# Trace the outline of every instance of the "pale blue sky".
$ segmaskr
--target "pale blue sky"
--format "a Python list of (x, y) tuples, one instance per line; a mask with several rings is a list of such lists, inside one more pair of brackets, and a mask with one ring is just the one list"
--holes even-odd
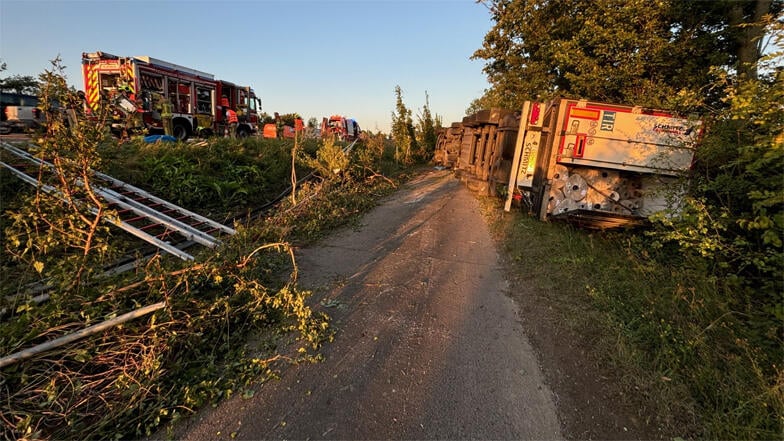
[(482, 72), (483, 62), (468, 60), (492, 25), (487, 8), (470, 0), (456, 0), (254, 1), (74, 1), (0, 0), (0, 56), (9, 69), (1, 75), (37, 75), (51, 66), (49, 61), (59, 54), (65, 65), (69, 83), (83, 90), (80, 66), (82, 52), (104, 51), (121, 56), (146, 55), (213, 74), (218, 78), (254, 87), (261, 99), (264, 112), (299, 113), (305, 118), (339, 114), (356, 118), (364, 129), (388, 131), (395, 104), (394, 86), (401, 85), (406, 105), (416, 113), (424, 106), (426, 90), (430, 97), (431, 111), (442, 116), (445, 124), (460, 120), (471, 101), (480, 96), (488, 85)]

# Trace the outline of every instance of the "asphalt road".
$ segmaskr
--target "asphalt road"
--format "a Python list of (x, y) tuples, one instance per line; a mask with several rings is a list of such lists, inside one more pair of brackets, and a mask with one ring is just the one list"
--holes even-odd
[(337, 232), (318, 246), (297, 251), (301, 287), (315, 290), (314, 297), (331, 306), (327, 308), (337, 332), (334, 342), (323, 346), (325, 362), (287, 367), (279, 380), (260, 385), (252, 398), (235, 397), (190, 419), (174, 433), (178, 439), (198, 440), (225, 439), (563, 439), (552, 392), (545, 383), (532, 348), (525, 336), (516, 304), (507, 295), (508, 287), (490, 235), (473, 196), (447, 171), (429, 171), (402, 188), (364, 218), (360, 227)]

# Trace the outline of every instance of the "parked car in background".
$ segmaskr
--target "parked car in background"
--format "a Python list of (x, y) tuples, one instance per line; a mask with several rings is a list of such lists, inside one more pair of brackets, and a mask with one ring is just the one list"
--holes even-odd
[(43, 113), (38, 107), (38, 100), (37, 96), (24, 94), (0, 92), (0, 134), (5, 134), (13, 132), (22, 132), (35, 129), (41, 126), (43, 117)]

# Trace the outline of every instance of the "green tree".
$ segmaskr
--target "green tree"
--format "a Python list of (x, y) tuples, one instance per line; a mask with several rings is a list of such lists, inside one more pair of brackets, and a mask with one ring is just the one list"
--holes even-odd
[(493, 108), (494, 107), (510, 109), (514, 109), (520, 107), (523, 103), (515, 100), (513, 96), (501, 92), (500, 88), (492, 87), (488, 89), (485, 89), (482, 96), (473, 100), (465, 111), (465, 115), (471, 115), (481, 110)]
[[(0, 90), (15, 93), (22, 94), (37, 95), (39, 92), (39, 82), (34, 77), (30, 76), (15, 75), (10, 77), (0, 79)], [(6, 67), (5, 62), (1, 66)], [(6, 69), (2, 69), (1, 71)]]
[[(688, 208), (683, 216), (661, 221), (673, 229), (666, 237), (679, 243), (684, 249), (695, 251), (713, 261), (719, 273), (740, 276), (742, 281), (755, 291), (755, 297), (772, 307), (777, 304), (775, 313), (779, 320), (784, 320), (783, 298), (784, 283), (780, 276), (784, 271), (784, 147), (784, 72), (779, 66), (784, 56), (784, 50), (767, 55), (743, 72), (718, 71), (715, 88), (722, 90), (724, 106), (716, 111), (706, 112), (710, 126), (697, 153)], [(773, 21), (770, 28), (780, 46), (784, 41), (781, 31), (784, 24)], [(763, 74), (756, 73), (761, 66)]]
[(403, 101), (402, 90), (399, 85), (395, 87), (396, 103), (396, 110), (392, 112), (392, 136), (396, 149), (396, 160), (410, 163), (414, 160), (413, 155), (416, 151), (418, 146), (415, 133), (411, 110), (406, 107)]
[(727, 15), (728, 32), (731, 37), (737, 59), (737, 69), (738, 75), (751, 79), (757, 78), (757, 62), (762, 55), (762, 45), (765, 30), (764, 17), (768, 14), (780, 12), (782, 8), (782, 2), (770, 0), (756, 0), (752, 1), (743, 1), (721, 2), (728, 8)]
[(426, 102), (421, 113), (417, 115), (418, 122), (417, 126), (418, 130), (418, 141), (421, 151), (422, 160), (429, 160), (433, 156), (437, 139), (437, 125), (438, 115), (433, 116), (430, 109), (429, 96), (426, 91), (425, 93)]
[(55, 188), (54, 192), (46, 193), (40, 185), (20, 211), (12, 216), (13, 224), (5, 231), (9, 242), (7, 248), (16, 260), (34, 267), (38, 273), (48, 276), (54, 286), (80, 289), (82, 281), (99, 272), (107, 260), (117, 250), (109, 244), (108, 228), (101, 219), (109, 216), (109, 209), (99, 199), (92, 183), (93, 170), (101, 163), (97, 150), (99, 145), (106, 140), (107, 134), (103, 124), (106, 115), (101, 111), (95, 120), (83, 120), (74, 125), (67, 125), (63, 113), (59, 111), (63, 103), (80, 103), (75, 90), (67, 86), (62, 60), (58, 57), (51, 61), (52, 67), (40, 75), (40, 105), (44, 112), (47, 123), (45, 136), (38, 140), (38, 154), (51, 163), (52, 173), (42, 173), (41, 179), (47, 177), (52, 180), (41, 182)]
[(281, 118), (284, 124), (284, 125), (288, 125), (293, 127), (295, 125), (295, 121), (297, 118), (301, 118), (301, 116), (297, 113), (287, 113), (289, 114), (284, 114), (280, 115)]
[[(486, 35), (482, 47), (473, 54), (473, 58), (487, 61), (484, 70), (491, 84), (486, 101), (512, 108), (519, 107), (524, 100), (540, 97), (563, 96), (663, 108), (672, 107), (675, 97), (692, 96), (712, 81), (711, 66), (747, 66), (759, 56), (758, 39), (760, 31), (758, 20), (764, 14), (781, 10), (781, 0), (722, 0), (711, 2), (684, 2), (677, 0), (650, 1), (646, 0), (490, 0), (486, 2), (495, 24)], [(716, 101), (718, 97), (706, 95), (693, 104)]]
[(15, 75), (7, 78), (0, 79), (0, 89), (16, 93), (36, 95), (39, 93), (39, 82), (34, 77), (30, 76)]
[(259, 125), (262, 129), (265, 124), (273, 124), (276, 122), (275, 121), (274, 117), (266, 112), (262, 112), (259, 116)]
[[(745, 352), (769, 390), (760, 403), (744, 403), (734, 408), (737, 412), (734, 418), (749, 421), (749, 432), (736, 436), (744, 438), (782, 433), (781, 415), (784, 410), (784, 398), (781, 394), (782, 371), (780, 362), (784, 345), (781, 332), (784, 321), (784, 175), (784, 83), (784, 71), (781, 67), (784, 50), (764, 57), (754, 66), (736, 71), (719, 71), (715, 87), (723, 92), (723, 107), (708, 113), (709, 128), (697, 152), (690, 192), (680, 212), (658, 218), (658, 229), (650, 234), (660, 240), (659, 244), (676, 244), (679, 255), (701, 258), (717, 282), (717, 288), (727, 292), (727, 307), (741, 324), (736, 330), (736, 341), (754, 348)], [(784, 40), (782, 22), (772, 22), (770, 29), (780, 48)], [(770, 412), (769, 417), (763, 419), (754, 415), (755, 410)]]

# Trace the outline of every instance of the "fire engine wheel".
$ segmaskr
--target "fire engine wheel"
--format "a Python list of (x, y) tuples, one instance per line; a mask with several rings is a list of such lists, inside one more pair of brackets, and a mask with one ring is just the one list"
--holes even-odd
[(184, 141), (188, 139), (189, 135), (189, 130), (184, 124), (180, 123), (175, 123), (173, 126), (173, 135), (176, 139), (180, 141)]
[(250, 131), (245, 127), (240, 127), (236, 129), (236, 134), (238, 138), (246, 138), (250, 136)]

